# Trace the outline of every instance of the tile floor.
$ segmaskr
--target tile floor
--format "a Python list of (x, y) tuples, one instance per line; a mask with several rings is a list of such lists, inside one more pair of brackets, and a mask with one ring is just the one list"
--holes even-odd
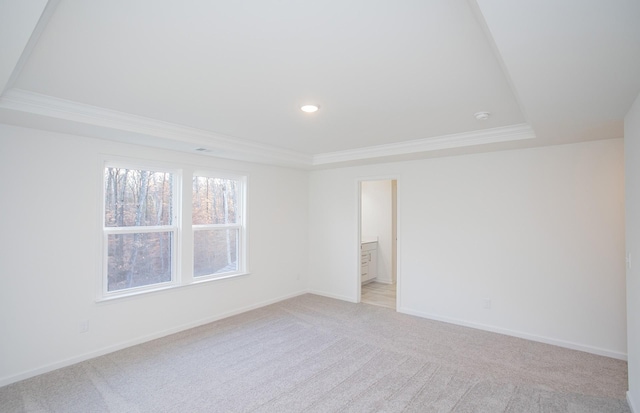
[(396, 284), (387, 284), (373, 281), (362, 285), (361, 290), (361, 302), (396, 309)]

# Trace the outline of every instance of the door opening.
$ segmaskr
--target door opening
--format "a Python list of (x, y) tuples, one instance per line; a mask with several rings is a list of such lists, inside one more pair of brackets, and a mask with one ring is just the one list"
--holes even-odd
[(360, 263), (359, 268), (360, 302), (396, 309), (397, 295), (397, 180), (392, 179), (384, 180), (365, 180), (360, 182), (360, 211), (359, 215), (360, 241)]

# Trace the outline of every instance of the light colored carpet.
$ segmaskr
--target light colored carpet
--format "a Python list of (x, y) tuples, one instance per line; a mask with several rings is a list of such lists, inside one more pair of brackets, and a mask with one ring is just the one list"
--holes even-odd
[(353, 304), (308, 294), (266, 307), (94, 359), (0, 388), (0, 411), (40, 413), (145, 412), (422, 412), (558, 412), (589, 413), (630, 412), (624, 400), (627, 377), (626, 362), (510, 337), (399, 314), (390, 309), (363, 304)]

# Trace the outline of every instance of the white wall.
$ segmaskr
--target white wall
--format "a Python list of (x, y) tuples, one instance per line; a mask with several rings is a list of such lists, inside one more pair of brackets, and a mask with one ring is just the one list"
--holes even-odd
[[(207, 157), (0, 125), (0, 301), (0, 386), (16, 380), (122, 347), (306, 291), (308, 254), (308, 172), (223, 160)], [(248, 174), (249, 275), (101, 303), (94, 302), (101, 258), (99, 249), (101, 208), (100, 153), (171, 162), (187, 168), (223, 169)], [(89, 320), (89, 333), (79, 334), (79, 322)]]
[[(315, 292), (352, 301), (357, 300), (357, 180), (380, 176), (398, 176), (398, 273), (399, 311), (474, 326), (621, 358), (626, 355), (624, 248), (623, 142), (619, 139), (559, 146), (317, 171), (310, 173), (310, 289)], [(482, 309), (483, 299), (491, 299), (492, 309)]]
[(47, 5), (48, 0), (32, 0), (30, 1), (8, 2), (0, 2), (0, 93), (4, 92), (5, 88), (9, 87), (8, 83), (10, 82), (12, 74), (18, 65), (25, 48), (30, 40)]
[(361, 231), (362, 237), (377, 237), (378, 241), (377, 258), (377, 276), (376, 281), (390, 284), (394, 281), (392, 278), (392, 180), (362, 181), (361, 204), (362, 211), (361, 220)]
[[(307, 286), (314, 292), (352, 301), (358, 300), (358, 180), (383, 176), (398, 176), (399, 295), (400, 311), (489, 329), (619, 357), (626, 353), (622, 139), (513, 151), (307, 172), (226, 160), (0, 125), (0, 326), (0, 385), (106, 352), (305, 291)], [(249, 173), (248, 205), (250, 268), (249, 276), (101, 303), (94, 302), (100, 227), (99, 154), (126, 156)], [(628, 170), (639, 155), (638, 139), (629, 139), (640, 134), (638, 101), (626, 120), (628, 202), (635, 206), (640, 191)], [(630, 379), (636, 401), (639, 375), (637, 351), (630, 351)], [(629, 317), (629, 349), (638, 348), (638, 317)], [(631, 229), (639, 223), (628, 204), (629, 249), (638, 248)], [(639, 288), (630, 271), (628, 295), (637, 299)], [(91, 331), (79, 334), (79, 322), (88, 318)], [(638, 314), (638, 300), (629, 300), (629, 315)], [(481, 310), (482, 298), (492, 299), (491, 310)]]
[(627, 271), (627, 310), (628, 364), (629, 386), (628, 399), (635, 412), (640, 412), (640, 94), (625, 118), (625, 127), (624, 150), (625, 154), (626, 246), (627, 251), (631, 256), (631, 264)]

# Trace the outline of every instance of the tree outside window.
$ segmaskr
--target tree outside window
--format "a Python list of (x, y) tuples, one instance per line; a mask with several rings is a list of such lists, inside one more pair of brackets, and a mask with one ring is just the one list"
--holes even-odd
[(193, 195), (192, 218), (194, 234), (194, 277), (214, 276), (227, 275), (241, 271), (242, 205), (242, 180), (217, 177), (195, 175), (193, 179)]

